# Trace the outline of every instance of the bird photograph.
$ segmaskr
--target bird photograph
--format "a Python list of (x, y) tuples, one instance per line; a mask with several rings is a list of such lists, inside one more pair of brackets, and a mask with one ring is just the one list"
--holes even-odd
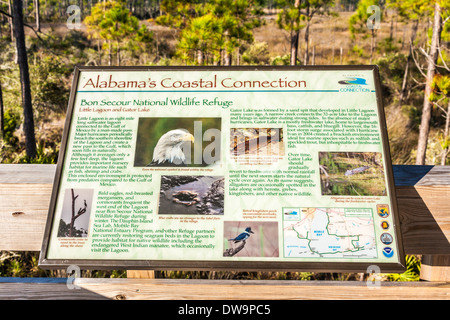
[(245, 242), (250, 236), (250, 235), (254, 233), (251, 229), (251, 227), (247, 227), (244, 231), (234, 238), (230, 239), (227, 240), (232, 241), (235, 243), (241, 242)]
[(220, 132), (221, 128), (221, 118), (191, 118), (169, 117), (159, 118), (155, 117), (139, 118), (135, 152), (134, 167), (205, 167), (211, 165), (205, 158), (206, 152), (211, 152), (214, 159), (220, 158), (220, 138), (204, 139), (205, 133), (211, 129), (216, 129), (215, 132)]
[(256, 221), (249, 222), (247, 221), (224, 221), (224, 248), (223, 257), (229, 257), (233, 256), (240, 257), (279, 257), (278, 227), (278, 222)]
[(152, 161), (146, 166), (161, 166), (165, 167), (182, 166), (186, 166), (186, 151), (183, 150), (183, 146), (190, 142), (194, 143), (195, 141), (194, 136), (187, 131), (180, 129), (176, 129), (168, 132), (162, 135), (158, 141), (156, 147), (154, 148)]
[(75, 189), (71, 188), (65, 190), (63, 202), (57, 236), (60, 237), (87, 237), (88, 233), (91, 210), (91, 204), (93, 199), (94, 189)]

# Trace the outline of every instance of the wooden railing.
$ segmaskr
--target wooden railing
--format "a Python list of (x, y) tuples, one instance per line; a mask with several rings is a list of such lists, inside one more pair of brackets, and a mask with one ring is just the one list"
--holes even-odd
[[(94, 279), (80, 278), (75, 280), (74, 284), (83, 290), (74, 290), (67, 286), (65, 279), (29, 279), (0, 278), (0, 299), (9, 298), (66, 298), (165, 299), (236, 299), (236, 292), (246, 292), (246, 299), (397, 299), (450, 299), (450, 166), (394, 166), (394, 176), (404, 248), (406, 254), (422, 255), (421, 278), (429, 282), (395, 283), (382, 282), (379, 286), (372, 286), (362, 282), (285, 281), (185, 280), (153, 279)], [(23, 251), (39, 251), (41, 247), (56, 165), (30, 165), (0, 164), (0, 250)]]

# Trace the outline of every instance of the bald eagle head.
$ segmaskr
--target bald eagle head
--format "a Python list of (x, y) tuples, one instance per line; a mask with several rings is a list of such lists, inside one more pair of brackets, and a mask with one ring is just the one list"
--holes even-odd
[(185, 165), (186, 157), (182, 149), (183, 144), (187, 143), (194, 142), (194, 137), (187, 130), (181, 129), (175, 129), (177, 130), (172, 130), (162, 135), (153, 151), (153, 159), (149, 166), (180, 166)]

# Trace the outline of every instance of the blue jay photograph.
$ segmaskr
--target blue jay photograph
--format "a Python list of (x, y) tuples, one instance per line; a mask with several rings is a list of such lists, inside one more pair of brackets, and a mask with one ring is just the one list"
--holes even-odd
[(225, 221), (224, 226), (223, 251), (224, 257), (278, 257), (279, 255), (278, 222), (258, 221)]

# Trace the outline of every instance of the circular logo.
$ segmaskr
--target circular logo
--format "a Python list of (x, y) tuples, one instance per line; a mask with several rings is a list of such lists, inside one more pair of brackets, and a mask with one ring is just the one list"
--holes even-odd
[(393, 249), (389, 247), (385, 247), (382, 252), (383, 252), (383, 255), (388, 258), (389, 258), (393, 257), (394, 253), (394, 250)]
[(386, 230), (389, 229), (389, 223), (386, 221), (382, 221), (381, 224), (382, 229)]
[(393, 238), (391, 234), (387, 233), (383, 233), (380, 237), (381, 242), (384, 244), (388, 245), (392, 243), (393, 242)]

